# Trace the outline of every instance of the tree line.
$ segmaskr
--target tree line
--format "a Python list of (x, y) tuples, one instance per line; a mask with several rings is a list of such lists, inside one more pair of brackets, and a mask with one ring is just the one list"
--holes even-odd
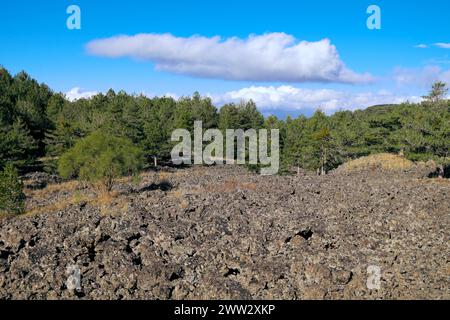
[[(12, 76), (5, 68), (0, 68), (0, 170), (11, 164), (22, 171), (30, 170), (42, 159), (46, 170), (59, 173), (67, 177), (101, 176), (109, 172), (111, 177), (168, 161), (173, 144), (170, 140), (172, 131), (177, 128), (193, 129), (194, 121), (202, 121), (204, 130), (212, 128), (227, 129), (280, 129), (281, 162), (284, 173), (300, 168), (316, 171), (323, 174), (349, 160), (379, 152), (403, 153), (409, 160), (418, 161), (432, 159), (442, 165), (449, 165), (450, 135), (450, 102), (445, 99), (447, 87), (445, 83), (437, 82), (422, 103), (378, 106), (356, 111), (339, 111), (329, 116), (319, 110), (310, 117), (300, 116), (283, 120), (273, 116), (263, 117), (253, 100), (227, 104), (218, 109), (209, 98), (203, 97), (198, 93), (176, 100), (170, 97), (149, 97), (110, 90), (105, 94), (100, 93), (88, 99), (69, 101), (63, 94), (52, 91), (47, 85), (39, 83), (24, 72)], [(104, 161), (116, 161), (113, 168), (106, 166), (102, 172), (92, 172), (101, 167), (97, 155), (104, 153)], [(130, 156), (140, 160), (133, 162)], [(90, 168), (83, 167), (87, 162)]]

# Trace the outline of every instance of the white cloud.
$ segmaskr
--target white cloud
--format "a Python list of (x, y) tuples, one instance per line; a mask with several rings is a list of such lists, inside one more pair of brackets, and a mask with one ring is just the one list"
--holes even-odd
[(434, 45), (440, 48), (446, 49), (450, 49), (450, 43), (435, 43)]
[(414, 46), (415, 48), (419, 48), (423, 49), (428, 48), (428, 45), (424, 44), (419, 44)]
[[(240, 89), (219, 94), (207, 94), (216, 106), (220, 107), (227, 103), (237, 103), (244, 101), (253, 100), (256, 104), (259, 110), (265, 114), (272, 114), (274, 110), (287, 111), (298, 111), (305, 112), (320, 109), (329, 114), (341, 110), (352, 110), (363, 109), (370, 106), (384, 104), (395, 104), (408, 101), (413, 102), (420, 102), (422, 97), (394, 94), (385, 90), (381, 90), (377, 92), (363, 92), (355, 93), (329, 89), (307, 89), (295, 87), (287, 85), (277, 87), (273, 86), (254, 86)], [(95, 91), (86, 92), (77, 87), (66, 93), (67, 100), (74, 101), (81, 98), (89, 98), (99, 93)], [(145, 92), (140, 93), (150, 98), (159, 97), (171, 97), (176, 100), (181, 98), (179, 94), (167, 92), (163, 95)]]
[(152, 99), (158, 97), (164, 97), (171, 98), (175, 100), (179, 100), (181, 98), (180, 95), (177, 94), (172, 92), (167, 92), (163, 94), (159, 94), (152, 92), (142, 91), (140, 94), (148, 98)]
[(288, 86), (270, 87), (260, 86), (253, 86), (251, 87), (229, 92), (219, 95), (211, 95), (212, 100), (219, 106), (231, 102), (238, 102), (252, 99), (257, 105), (259, 109), (264, 111), (273, 110), (283, 110), (287, 111), (292, 110), (310, 110), (321, 109), (327, 113), (331, 113), (341, 109), (344, 110), (351, 110), (362, 109), (370, 106), (382, 104), (394, 104), (408, 101), (413, 102), (419, 102), (422, 98), (415, 96), (408, 96), (396, 95), (388, 91), (382, 90), (375, 93), (371, 92), (353, 93), (327, 89), (305, 89)]
[(398, 85), (403, 86), (415, 86), (423, 88), (431, 87), (432, 84), (437, 81), (442, 81), (450, 83), (450, 70), (444, 70), (437, 66), (428, 66), (421, 68), (396, 68), (394, 71), (394, 79)]
[(132, 36), (119, 36), (91, 41), (86, 47), (88, 52), (93, 55), (113, 58), (128, 57), (154, 62), (158, 70), (199, 77), (233, 80), (260, 81), (309, 82), (365, 83), (374, 80), (369, 73), (360, 74), (348, 69), (340, 58), (335, 46), (327, 39), (314, 42), (300, 41), (285, 33), (269, 33), (262, 35), (251, 35), (245, 39), (233, 38), (222, 39), (218, 36), (210, 38), (201, 36), (181, 37), (176, 37), (170, 34), (140, 34)]
[(87, 99), (99, 93), (95, 91), (83, 91), (81, 88), (77, 87), (76, 87), (72, 89), (65, 94), (67, 99), (70, 101), (73, 101), (84, 98)]

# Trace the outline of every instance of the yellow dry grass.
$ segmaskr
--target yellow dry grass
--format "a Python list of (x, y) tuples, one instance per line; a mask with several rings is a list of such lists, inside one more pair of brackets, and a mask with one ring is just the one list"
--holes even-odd
[(172, 198), (178, 199), (182, 199), (184, 196), (184, 192), (182, 190), (176, 189), (178, 190), (172, 190), (168, 192), (168, 196)]
[(100, 212), (101, 215), (106, 216), (116, 216), (129, 211), (129, 202), (126, 200), (121, 198), (117, 198), (113, 203), (109, 204), (101, 205), (99, 206)]
[(417, 183), (422, 185), (427, 184), (443, 185), (447, 186), (448, 184), (450, 187), (450, 179), (440, 178), (428, 178), (426, 179), (417, 179)]
[[(100, 185), (94, 185), (90, 188), (82, 191), (77, 189), (79, 182), (75, 181), (72, 181), (59, 184), (52, 184), (41, 190), (27, 190), (27, 197), (31, 198), (34, 200), (42, 200), (47, 201), (52, 198), (54, 199), (52, 202), (44, 205), (31, 206), (26, 208), (26, 213), (22, 216), (31, 216), (45, 213), (63, 211), (71, 206), (85, 203), (99, 208), (102, 213), (110, 212), (114, 212), (118, 210), (128, 210), (128, 201), (119, 198), (119, 193), (114, 191), (108, 192)], [(65, 198), (60, 195), (56, 196), (56, 195), (64, 192), (70, 192), (71, 194)]]
[(74, 204), (73, 203), (72, 198), (68, 198), (68, 199), (63, 200), (53, 203), (47, 205), (30, 208), (27, 208), (27, 210), (24, 216), (32, 216), (50, 212), (55, 212), (62, 211), (69, 207), (69, 206)]
[[(69, 207), (73, 205), (78, 205), (83, 202), (87, 203), (91, 201), (92, 197), (82, 194), (78, 191), (74, 191), (73, 195), (63, 199), (57, 198), (58, 200), (45, 205), (26, 208), (25, 216), (30, 216), (51, 212), (63, 211)], [(34, 199), (38, 198), (39, 199), (45, 199), (45, 197), (33, 195)], [(47, 195), (50, 193), (39, 193), (41, 194)]]
[(342, 165), (339, 169), (340, 170), (348, 172), (351, 171), (355, 171), (363, 169), (370, 169), (374, 170), (380, 168), (386, 170), (406, 170), (412, 168), (414, 165), (414, 163), (408, 160), (403, 157), (398, 155), (385, 153), (376, 154), (364, 157), (354, 160), (348, 162)]
[(179, 205), (180, 209), (183, 209), (184, 210), (188, 208), (190, 204), (189, 201), (188, 202), (185, 198), (184, 201), (183, 199)]
[(126, 198), (122, 198), (118, 192), (103, 192), (87, 203), (100, 209), (101, 215), (109, 215), (113, 216), (125, 212), (129, 211), (129, 202)]
[(226, 180), (223, 185), (219, 185), (215, 187), (218, 192), (234, 192), (238, 190), (245, 190), (252, 191), (256, 190), (256, 184), (252, 183), (238, 182), (240, 181), (232, 180)]
[[(174, 200), (179, 202), (178, 204), (179, 208), (184, 210), (188, 208), (190, 204), (188, 200), (185, 197), (185, 192), (182, 190), (178, 189), (176, 190), (172, 190), (167, 193), (167, 196), (173, 199)], [(189, 192), (192, 193), (192, 190)], [(195, 190), (194, 193), (196, 193)]]
[(158, 177), (159, 181), (168, 181), (171, 175), (171, 174), (172, 173), (163, 171), (158, 173)]
[(51, 184), (42, 189), (36, 190), (30, 190), (26, 189), (24, 193), (28, 196), (40, 198), (46, 198), (54, 194), (60, 193), (68, 191), (73, 191), (79, 186), (80, 182), (74, 180), (66, 182), (62, 183), (56, 184)]
[(102, 206), (110, 204), (118, 198), (119, 194), (119, 193), (115, 191), (110, 191), (112, 192), (102, 192), (98, 194), (95, 198), (90, 201), (91, 204)]

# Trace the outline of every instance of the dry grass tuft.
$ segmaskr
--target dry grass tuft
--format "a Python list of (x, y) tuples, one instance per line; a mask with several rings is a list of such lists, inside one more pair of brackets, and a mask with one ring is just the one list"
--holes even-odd
[(234, 192), (238, 190), (247, 190), (252, 191), (256, 190), (256, 184), (252, 183), (244, 183), (234, 180), (228, 180), (227, 182), (226, 180), (222, 186), (218, 186), (218, 191), (227, 192)]
[(179, 205), (180, 209), (183, 209), (184, 210), (188, 208), (190, 204), (189, 201), (188, 201), (185, 199), (183, 199)]
[(339, 169), (341, 171), (348, 172), (355, 171), (363, 169), (369, 169), (373, 170), (377, 169), (392, 170), (405, 170), (410, 169), (414, 167), (414, 163), (408, 160), (403, 157), (398, 155), (385, 153), (376, 154), (350, 161), (342, 165)]
[(158, 173), (158, 177), (159, 181), (168, 181), (171, 175), (171, 174), (172, 173), (163, 171)]
[[(184, 210), (188, 208), (190, 204), (188, 200), (185, 197), (186, 193), (182, 190), (176, 189), (178, 190), (173, 190), (169, 191), (167, 195), (171, 198), (179, 202), (178, 204), (179, 208)], [(189, 193), (192, 193), (192, 189), (191, 192)]]
[(129, 203), (126, 199), (120, 198), (111, 198), (112, 203), (107, 203), (100, 205), (96, 205), (98, 206), (100, 210), (100, 214), (104, 216), (115, 216), (128, 212), (130, 208), (130, 204)]
[(240, 182), (234, 179), (233, 179), (225, 181), (223, 184), (216, 184), (208, 186), (207, 191), (209, 192), (230, 193), (237, 192), (235, 191), (241, 190), (250, 191), (254, 191), (257, 189), (257, 185), (254, 183), (244, 182)]
[(72, 191), (77, 189), (80, 184), (80, 182), (73, 180), (74, 181), (63, 182), (65, 183), (51, 184), (47, 185), (46, 187), (42, 189), (34, 190), (25, 189), (25, 194), (28, 196), (40, 198), (47, 198), (52, 195), (64, 192), (72, 192)]
[(445, 185), (450, 185), (450, 179), (442, 178), (428, 178), (426, 179), (419, 179), (417, 180), (418, 184), (425, 185), (423, 184), (428, 184)]
[(109, 192), (100, 184), (91, 186), (90, 188), (79, 190), (80, 183), (76, 180), (59, 184), (52, 184), (41, 190), (27, 190), (27, 196), (31, 201), (27, 207), (24, 216), (31, 216), (46, 213), (65, 211), (70, 207), (79, 205), (83, 203), (99, 208), (102, 213), (108, 214), (112, 214), (123, 211), (128, 211), (129, 203), (124, 199), (120, 198), (119, 193), (115, 191)]
[(68, 198), (68, 199), (63, 200), (55, 202), (56, 203), (51, 203), (47, 205), (40, 206), (32, 208), (28, 208), (24, 216), (32, 216), (41, 214), (45, 213), (54, 212), (64, 211), (66, 209), (70, 206), (74, 204), (72, 198)]
[(172, 190), (168, 192), (168, 196), (175, 199), (180, 199), (184, 198), (185, 195), (183, 191), (178, 189), (179, 190)]
[(112, 192), (102, 192), (98, 194), (95, 198), (90, 201), (90, 203), (94, 205), (103, 206), (108, 205), (112, 203), (118, 199), (119, 193), (115, 191), (110, 191)]

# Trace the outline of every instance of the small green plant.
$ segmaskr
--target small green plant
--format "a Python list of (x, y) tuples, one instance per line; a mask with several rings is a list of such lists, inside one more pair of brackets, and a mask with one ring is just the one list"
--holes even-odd
[(61, 157), (58, 164), (58, 171), (63, 178), (78, 178), (83, 181), (92, 182), (102, 182), (109, 192), (111, 190), (115, 179), (123, 176), (135, 174), (142, 168), (144, 161), (142, 151), (129, 140), (121, 137), (116, 137), (105, 132), (97, 131), (78, 142)]
[(136, 186), (138, 186), (142, 181), (142, 177), (138, 174), (134, 174), (132, 177), (132, 184)]
[(10, 214), (20, 214), (24, 212), (25, 196), (23, 192), (23, 184), (19, 177), (18, 171), (12, 164), (8, 164), (0, 174), (0, 212), (4, 212)]

